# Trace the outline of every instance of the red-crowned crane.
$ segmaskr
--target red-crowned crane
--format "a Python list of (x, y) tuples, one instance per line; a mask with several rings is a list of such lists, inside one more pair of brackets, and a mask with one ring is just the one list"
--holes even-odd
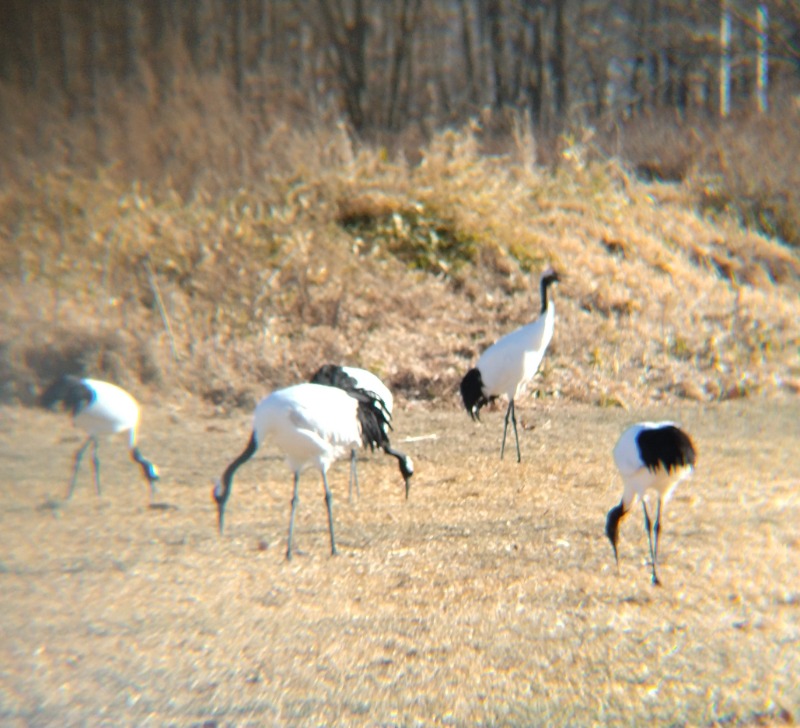
[(465, 408), (473, 420), (479, 420), (480, 408), (504, 393), (508, 398), (509, 402), (505, 417), (501, 454), (503, 459), (509, 418), (513, 424), (518, 463), (521, 459), (515, 412), (515, 398), (521, 394), (527, 384), (537, 372), (554, 332), (555, 310), (553, 301), (548, 299), (548, 288), (559, 280), (559, 275), (551, 268), (547, 268), (540, 276), (541, 309), (540, 315), (536, 320), (502, 337), (480, 356), (475, 367), (469, 370), (461, 381), (460, 388)]
[[(689, 435), (672, 422), (643, 422), (631, 426), (623, 432), (613, 451), (613, 458), (625, 484), (621, 502), (608, 511), (606, 523), (606, 534), (611, 543), (618, 567), (619, 561), (617, 549), (619, 522), (629, 511), (638, 496), (642, 500), (644, 520), (649, 542), (652, 567), (652, 584), (660, 584), (656, 571), (662, 500), (667, 503), (678, 483), (692, 472), (696, 461), (696, 452)], [(654, 491), (657, 497), (657, 507), (654, 524), (651, 522), (644, 496), (649, 491)]]
[(89, 444), (93, 444), (93, 459), (97, 494), (101, 494), (100, 477), (100, 465), (98, 453), (98, 437), (121, 432), (129, 432), (129, 446), (132, 459), (139, 464), (149, 485), (152, 499), (156, 489), (155, 483), (159, 478), (157, 468), (142, 455), (136, 444), (140, 412), (138, 403), (128, 392), (113, 384), (104, 381), (67, 375), (63, 375), (52, 383), (41, 396), (41, 405), (51, 409), (61, 403), (72, 412), (74, 424), (85, 431), (89, 436), (76, 453), (72, 477), (66, 499), (70, 499), (75, 488), (81, 460)]
[[(414, 472), (413, 461), (409, 456), (391, 447), (389, 436), (390, 424), (393, 412), (393, 395), (387, 386), (374, 373), (361, 368), (325, 364), (316, 371), (310, 381), (315, 383), (338, 387), (348, 392), (358, 389), (373, 395), (377, 405), (383, 409), (386, 416), (380, 439), (366, 444), (373, 450), (376, 446), (397, 459), (399, 469), (404, 480), (406, 499), (408, 498), (411, 478)], [(352, 498), (352, 486), (355, 481), (357, 495), (360, 497), (356, 464), (356, 451), (354, 448), (351, 452), (351, 473), (349, 494)]]
[(294, 476), (294, 487), (292, 500), (286, 557), (291, 560), (295, 515), (299, 499), (299, 480), (301, 471), (307, 467), (314, 467), (321, 472), (326, 502), (332, 555), (337, 554), (332, 509), (332, 497), (327, 480), (327, 471), (335, 460), (346, 455), (354, 448), (378, 439), (385, 422), (385, 414), (366, 393), (358, 391), (347, 393), (338, 388), (312, 383), (302, 383), (275, 391), (260, 401), (255, 410), (252, 434), (245, 450), (227, 466), (220, 480), (216, 481), (213, 496), (217, 504), (219, 530), (223, 530), (225, 507), (231, 491), (234, 473), (245, 462), (251, 458), (261, 444), (272, 443), (282, 451)]

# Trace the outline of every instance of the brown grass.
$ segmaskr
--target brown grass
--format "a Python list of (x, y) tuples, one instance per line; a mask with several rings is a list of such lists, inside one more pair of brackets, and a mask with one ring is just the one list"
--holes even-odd
[[(549, 262), (566, 274), (557, 296), (559, 324), (543, 373), (542, 395), (623, 406), (676, 396), (707, 401), (796, 387), (798, 376), (800, 262), (790, 250), (727, 219), (708, 221), (687, 207), (687, 194), (681, 187), (636, 182), (617, 163), (590, 161), (581, 142), (564, 151), (564, 164), (554, 172), (528, 166), (525, 155), (484, 156), (474, 130), (447, 131), (432, 141), (416, 167), (371, 149), (266, 181), (228, 195), (183, 197), (120, 181), (111, 172), (85, 177), (67, 171), (45, 172), (4, 191), (0, 204), (4, 244), (0, 249), (7, 301), (0, 317), (6, 399), (26, 400), (56, 370), (68, 368), (120, 380), (182, 389), (225, 404), (252, 404), (265, 390), (306, 377), (323, 360), (348, 361), (375, 369), (409, 399), (452, 397), (460, 377), (480, 351), (505, 331), (530, 319), (537, 309), (536, 273)], [(310, 149), (346, 143), (342, 129), (309, 140)], [(298, 132), (287, 129), (285, 145), (299, 144)]]
[(798, 107), (797, 94), (788, 88), (776, 97), (777, 104), (770, 114), (758, 114), (754, 110), (740, 111), (729, 119), (719, 120), (695, 115), (679, 120), (662, 113), (636, 117), (603, 136), (603, 145), (628, 161), (642, 177), (685, 183), (694, 205), (705, 214), (733, 217), (750, 228), (780, 239), (793, 248), (800, 246), (800, 172), (795, 164), (788, 163), (787, 150), (800, 146), (800, 127), (797, 123)]
[[(800, 515), (797, 399), (654, 407), (632, 412), (526, 398), (520, 408), (523, 464), (498, 460), (502, 410), (495, 407), (478, 427), (463, 413), (409, 404), (397, 413), (395, 444), (410, 453), (418, 466), (408, 503), (394, 463), (373, 455), (360, 462), (361, 501), (346, 502), (347, 462), (336, 464), (331, 474), (340, 557), (330, 558), (321, 488), (314, 472), (303, 476), (296, 534), (300, 554), (289, 564), (284, 560), (291, 476), (268, 444), (237, 476), (224, 537), (218, 536), (209, 482), (245, 444), (250, 416), (222, 418), (193, 400), (146, 408), (140, 446), (161, 467), (164, 510), (148, 510), (146, 488), (120, 441), (102, 446), (104, 498), (95, 497), (88, 463), (71, 504), (60, 504), (78, 439), (65, 418), (29, 409), (4, 407), (0, 421), (0, 457), (10, 490), (0, 518), (0, 614), (0, 721), (9, 726), (36, 724), (323, 725), (786, 725), (800, 716), (800, 610)], [(612, 470), (610, 450), (623, 425), (637, 418), (675, 416), (692, 433), (699, 451), (698, 470), (665, 509), (660, 559), (663, 588), (651, 587), (640, 510), (622, 523), (619, 576), (603, 529), (605, 512), (620, 497), (621, 485)]]
[[(99, 137), (85, 119), (65, 120), (17, 99), (9, 143), (0, 152), (4, 183), (0, 193), (0, 396), (4, 402), (32, 402), (43, 383), (64, 369), (108, 378), (127, 386), (145, 404), (141, 447), (161, 467), (166, 510), (147, 510), (143, 484), (119, 445), (103, 447), (104, 499), (93, 495), (87, 471), (70, 506), (59, 503), (78, 439), (56, 415), (5, 405), (0, 413), (0, 453), (8, 502), (0, 515), (0, 720), (3, 724), (384, 725), (786, 724), (798, 717), (798, 399), (800, 384), (800, 265), (795, 252), (720, 212), (706, 218), (696, 207), (703, 171), (679, 184), (642, 183), (619, 162), (598, 156), (590, 132), (560, 139), (558, 165), (536, 166), (536, 140), (520, 129), (500, 146), (477, 126), (442, 132), (415, 150), (414, 164), (381, 148), (357, 145), (337, 121), (239, 117), (225, 86), (186, 83), (158, 108), (118, 94), (106, 94)], [(238, 475), (224, 539), (216, 534), (208, 483), (245, 444), (252, 403), (275, 387), (305, 379), (323, 360), (348, 362), (377, 371), (399, 394), (396, 441), (418, 464), (410, 502), (404, 503), (396, 468), (374, 456), (361, 464), (362, 501), (349, 505), (343, 496), (346, 464), (333, 472), (341, 558), (329, 559), (323, 511), (314, 475), (304, 476), (297, 538), (304, 553), (289, 566), (283, 559), (289, 495), (286, 469), (268, 448)], [(624, 424), (643, 417), (679, 419), (697, 439), (700, 469), (666, 509), (661, 590), (649, 586), (642, 529), (636, 515), (623, 525), (621, 575), (616, 575), (602, 529), (605, 512), (620, 496), (608, 453)], [(478, 428), (458, 409), (457, 382), (482, 349), (539, 310), (536, 276), (550, 262), (566, 275), (556, 294), (557, 331), (532, 393), (520, 401), (524, 463), (498, 462), (501, 410), (489, 410)]]

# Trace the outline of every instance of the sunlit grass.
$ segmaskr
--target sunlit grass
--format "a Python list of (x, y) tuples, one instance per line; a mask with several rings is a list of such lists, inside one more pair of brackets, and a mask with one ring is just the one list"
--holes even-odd
[[(330, 121), (296, 126), (276, 120), (255, 135), (255, 118), (219, 118), (234, 111), (225, 93), (209, 108), (200, 88), (189, 85), (139, 126), (129, 126), (129, 147), (141, 150), (140, 166), (132, 165), (118, 131), (108, 131), (104, 148), (121, 162), (91, 166), (86, 132), (76, 128), (72, 163), (44, 164), (48, 157), (15, 158), (0, 196), (0, 261), (8, 301), (0, 317), (7, 382), (3, 397), (25, 399), (45, 379), (65, 366), (126, 381), (176, 386), (218, 401), (247, 401), (267, 389), (309, 374), (327, 357), (380, 368), (405, 396), (452, 397), (460, 376), (485, 346), (538, 312), (537, 273), (548, 264), (560, 269), (565, 280), (555, 293), (559, 321), (542, 380), (542, 394), (605, 404), (684, 396), (707, 400), (794, 387), (798, 369), (800, 262), (792, 251), (728, 218), (705, 219), (693, 208), (690, 188), (638, 182), (619, 161), (597, 157), (591, 135), (563, 139), (559, 164), (549, 169), (532, 164), (531, 141), (520, 132), (504, 154), (485, 154), (478, 123), (436, 134), (413, 162), (351, 139), (344, 125)], [(157, 164), (169, 128), (181, 142)], [(106, 110), (109, 125), (125, 110), (124, 98)], [(223, 143), (242, 131), (242, 147), (235, 153)], [(87, 353), (77, 355), (69, 339), (82, 341)], [(204, 145), (209, 158), (201, 173), (197, 165)]]

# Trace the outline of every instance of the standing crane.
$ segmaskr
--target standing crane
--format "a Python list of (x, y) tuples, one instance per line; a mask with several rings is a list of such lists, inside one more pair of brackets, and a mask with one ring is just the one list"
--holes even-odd
[(499, 339), (480, 356), (474, 368), (470, 369), (461, 381), (460, 388), (465, 408), (473, 420), (480, 420), (479, 414), (482, 407), (504, 393), (509, 401), (505, 417), (501, 454), (503, 459), (509, 418), (512, 423), (516, 442), (517, 462), (521, 461), (514, 401), (537, 372), (554, 332), (555, 310), (553, 301), (548, 299), (548, 288), (560, 280), (557, 272), (548, 267), (540, 276), (541, 309), (539, 317), (532, 322), (513, 331)]

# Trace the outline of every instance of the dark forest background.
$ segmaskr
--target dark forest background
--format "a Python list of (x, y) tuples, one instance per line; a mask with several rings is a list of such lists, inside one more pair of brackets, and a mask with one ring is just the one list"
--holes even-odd
[(511, 108), (527, 112), (538, 132), (547, 134), (580, 124), (607, 125), (639, 114), (700, 112), (714, 116), (720, 112), (721, 27), (728, 17), (731, 109), (736, 112), (755, 105), (759, 36), (766, 40), (769, 86), (774, 94), (783, 93), (800, 79), (800, 4), (791, 0), (765, 2), (666, 0), (387, 0), (143, 0), (5, 0), (0, 11), (0, 78), (5, 85), (57, 102), (68, 116), (98, 114), (107, 95), (138, 88), (161, 98), (174, 93), (177, 80), (188, 74), (225, 76), (240, 104), (266, 114), (313, 116), (333, 112), (342, 114), (356, 134), (374, 138), (416, 127), (425, 135), (445, 124), (461, 123), (488, 108), (496, 111)]
[(0, 125), (6, 142), (0, 148), (0, 184), (28, 183), (37, 172), (64, 168), (91, 176), (99, 169), (125, 183), (135, 180), (184, 197), (202, 190), (212, 195), (261, 183), (274, 172), (289, 173), (303, 164), (286, 142), (289, 131), (317, 139), (299, 157), (340, 160), (342, 139), (350, 152), (368, 144), (415, 162), (438, 131), (469, 125), (478, 132), (483, 153), (502, 154), (524, 142), (534, 164), (556, 166), (577, 144), (590, 153), (621, 159), (642, 177), (694, 183), (702, 209), (733, 210), (743, 222), (793, 245), (800, 241), (800, 182), (790, 150), (798, 148), (796, 116), (800, 101), (800, 3), (791, 0), (384, 0), (4, 0), (0, 6)]

